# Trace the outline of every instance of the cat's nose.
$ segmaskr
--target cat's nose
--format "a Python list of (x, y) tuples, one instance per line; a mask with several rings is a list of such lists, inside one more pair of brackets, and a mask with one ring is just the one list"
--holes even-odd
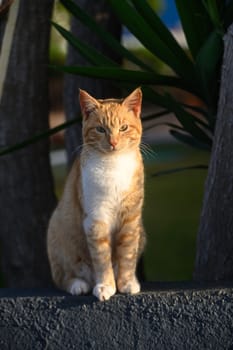
[(115, 148), (118, 142), (116, 139), (111, 139), (109, 140), (109, 144), (110, 144), (112, 149), (116, 149)]

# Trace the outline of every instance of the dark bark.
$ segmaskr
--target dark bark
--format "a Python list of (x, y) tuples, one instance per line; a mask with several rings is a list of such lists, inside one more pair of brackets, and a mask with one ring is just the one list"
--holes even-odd
[[(46, 251), (46, 231), (49, 217), (56, 201), (53, 189), (53, 182), (49, 160), (49, 143), (47, 139), (6, 156), (0, 158), (1, 167), (0, 178), (0, 198), (1, 202), (0, 219), (0, 230), (2, 269), (6, 285), (10, 287), (28, 287), (45, 286), (50, 284), (51, 280)], [(6, 147), (12, 145), (48, 128), (48, 50), (50, 27), (49, 21), (54, 0), (35, 0), (33, 1), (21, 1), (18, 15), (10, 58), (0, 106), (0, 147)]]
[[(65, 87), (64, 102), (66, 117), (69, 120), (74, 118), (80, 115), (80, 110), (78, 96), (79, 88), (86, 90), (91, 94), (97, 98), (118, 97), (121, 92), (109, 81), (97, 80), (84, 77), (70, 75), (66, 75), (64, 83)], [(81, 7), (109, 32), (113, 34), (116, 38), (120, 40), (121, 34), (121, 25), (111, 10), (108, 4), (105, 0), (96, 1), (92, 0), (74, 0)], [(94, 33), (75, 19), (72, 19), (71, 24), (71, 30), (74, 34), (85, 42), (96, 48), (115, 61), (120, 62), (121, 58), (108, 47), (102, 43)], [(77, 147), (81, 144), (81, 124), (77, 124), (66, 130), (66, 146), (68, 157), (68, 163), (71, 164), (76, 152)], [(81, 65), (85, 66), (89, 65), (81, 55), (71, 47), (68, 48), (67, 65)]]
[(1, 46), (4, 33), (5, 29), (6, 21), (7, 23), (8, 12), (10, 7), (12, 3), (12, 1), (3, 2), (1, 6), (0, 4), (0, 54), (1, 52)]
[(211, 157), (208, 174), (205, 187), (204, 201), (201, 215), (197, 246), (196, 264), (194, 276), (196, 280), (233, 280), (233, 178), (233, 101), (232, 97), (233, 85), (233, 67), (232, 63), (233, 55), (233, 25), (231, 25), (224, 39), (224, 52), (218, 113)]
[(0, 3), (0, 26), (1, 28), (1, 23), (2, 19), (4, 21), (8, 12), (10, 7), (12, 4), (14, 0), (2, 0)]
[(3, 15), (5, 16), (0, 16), (0, 54), (1, 52), (1, 46), (4, 32), (7, 19), (7, 15)]

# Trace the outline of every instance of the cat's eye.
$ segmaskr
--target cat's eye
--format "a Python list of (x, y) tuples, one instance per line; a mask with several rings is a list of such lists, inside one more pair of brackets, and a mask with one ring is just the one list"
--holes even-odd
[(121, 126), (119, 130), (121, 132), (123, 132), (127, 130), (128, 129), (128, 125), (126, 124), (125, 124)]
[(105, 133), (105, 129), (103, 127), (99, 126), (97, 126), (96, 129), (99, 133)]

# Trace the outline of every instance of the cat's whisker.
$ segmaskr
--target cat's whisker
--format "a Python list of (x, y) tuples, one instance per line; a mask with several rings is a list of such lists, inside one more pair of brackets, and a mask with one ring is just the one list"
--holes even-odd
[(143, 149), (152, 155), (154, 155), (155, 157), (156, 153), (153, 149), (152, 149), (150, 145), (145, 143), (141, 143), (141, 145), (140, 145), (142, 149)]
[(142, 153), (144, 157), (148, 159), (149, 158), (153, 158), (154, 160), (155, 156), (156, 155), (149, 153), (151, 152), (149, 152), (145, 150), (143, 150)]
[(155, 159), (156, 155), (155, 151), (147, 144), (143, 143), (140, 144), (140, 149), (143, 155), (146, 157)]

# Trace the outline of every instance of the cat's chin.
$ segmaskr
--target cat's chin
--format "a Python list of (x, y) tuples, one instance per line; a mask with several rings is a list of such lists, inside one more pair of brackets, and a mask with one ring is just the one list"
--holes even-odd
[(112, 149), (108, 150), (106, 150), (102, 153), (109, 155), (113, 155), (113, 156), (117, 154), (121, 154), (125, 153), (125, 149), (122, 149), (118, 148), (120, 149), (116, 149), (110, 150)]
[(113, 156), (118, 154), (122, 154), (130, 152), (135, 151), (140, 148), (138, 144), (133, 144), (135, 145), (128, 145), (125, 147), (121, 147), (119, 146), (114, 148), (106, 147), (87, 147), (89, 148), (88, 153), (95, 153), (101, 155), (106, 155)]
[(98, 151), (103, 154), (114, 154), (119, 153), (124, 151), (121, 149), (115, 149), (117, 148), (112, 149), (108, 148), (109, 149), (99, 149)]
[(104, 148), (92, 147), (94, 148), (90, 149), (88, 153), (90, 152), (93, 153), (93, 152), (99, 154), (105, 154), (105, 155), (109, 154), (113, 154), (118, 153), (124, 151), (121, 149), (116, 149)]
[(114, 155), (115, 154), (126, 153), (130, 151), (136, 150), (138, 148), (137, 144), (136, 146), (126, 147), (121, 147), (109, 148), (99, 149), (99, 152), (106, 154), (110, 154)]
[(105, 146), (100, 146), (98, 147), (97, 145), (93, 146), (86, 147), (86, 151), (87, 149), (89, 154), (90, 151), (91, 153), (94, 152), (100, 154), (111, 155), (123, 153), (126, 153), (137, 150), (139, 148), (139, 144), (137, 143), (134, 144), (123, 146), (122, 147), (118, 145), (117, 147)]

